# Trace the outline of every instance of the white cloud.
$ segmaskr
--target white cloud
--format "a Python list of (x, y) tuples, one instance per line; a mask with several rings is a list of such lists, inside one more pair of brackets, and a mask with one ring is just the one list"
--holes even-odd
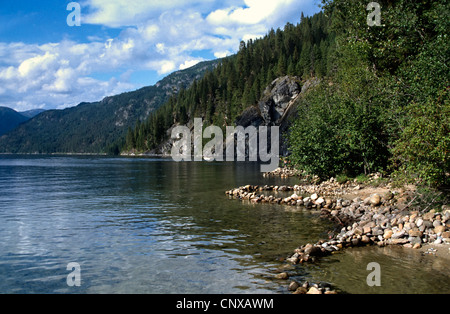
[(205, 61), (202, 59), (196, 59), (194, 60), (187, 60), (182, 64), (179, 66), (179, 70), (182, 70), (187, 69), (194, 66), (202, 61)]
[[(301, 11), (312, 12), (316, 0), (227, 0), (223, 1), (205, 0), (176, 0), (154, 1), (128, 0), (83, 0), (82, 5), (82, 24), (96, 24), (105, 27), (120, 27), (120, 34), (112, 38), (104, 38), (91, 34), (86, 34), (87, 42), (81, 43), (68, 40), (40, 45), (20, 43), (0, 43), (0, 104), (17, 109), (28, 109), (45, 106), (51, 108), (72, 106), (84, 101), (97, 101), (107, 96), (142, 87), (128, 83), (134, 71), (155, 71), (161, 76), (179, 69), (185, 69), (205, 60), (201, 55), (205, 51), (219, 59), (237, 52), (241, 39), (245, 41), (263, 36), (271, 28), (283, 27), (287, 21), (294, 22), (299, 21)], [(118, 73), (116, 78), (101, 80), (96, 78), (98, 73)]]
[[(14, 43), (9, 45), (3, 44), (0, 49), (0, 54), (5, 53), (12, 55), (21, 55), (25, 58), (12, 65), (5, 67), (0, 67), (0, 84), (2, 88), (0, 92), (0, 104), (19, 110), (25, 110), (42, 107), (44, 104), (47, 108), (61, 108), (75, 105), (84, 101), (97, 101), (106, 96), (126, 91), (134, 87), (133, 85), (124, 83), (111, 81), (104, 82), (89, 77), (92, 73), (107, 68), (108, 60), (100, 58), (100, 54), (105, 54), (106, 49), (103, 43), (79, 44), (64, 41), (58, 44), (36, 46), (18, 45)], [(125, 51), (131, 48), (125, 43), (121, 46)], [(30, 53), (31, 49), (35, 52)]]
[[(191, 10), (202, 13), (208, 13), (213, 7), (217, 6), (217, 1), (211, 0), (192, 0), (188, 1), (184, 0), (147, 1), (139, 0), (85, 0), (82, 4), (84, 8), (88, 8), (89, 12), (83, 19), (83, 23), (104, 25), (110, 27), (120, 27), (135, 26), (152, 19), (158, 19), (163, 13), (172, 11), (177, 9), (182, 11)], [(236, 2), (236, 0), (226, 0), (221, 3), (231, 3)]]

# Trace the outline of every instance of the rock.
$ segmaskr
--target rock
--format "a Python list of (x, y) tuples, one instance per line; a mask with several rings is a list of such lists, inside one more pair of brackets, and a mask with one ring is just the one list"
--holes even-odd
[(305, 254), (312, 256), (318, 256), (322, 255), (322, 251), (320, 247), (310, 245), (312, 246), (308, 246), (310, 247), (305, 248)]
[(323, 289), (331, 289), (331, 284), (327, 282), (320, 282), (319, 285), (320, 288)]
[(321, 197), (319, 197), (315, 202), (316, 205), (321, 206), (325, 203), (325, 200)]
[(408, 243), (410, 241), (407, 239), (390, 239), (389, 242), (390, 244), (395, 245), (399, 245)]
[(289, 291), (295, 291), (299, 288), (299, 284), (296, 282), (291, 282), (288, 288)]
[(391, 239), (392, 235), (393, 235), (393, 231), (389, 229), (388, 229), (386, 230), (385, 231), (383, 237), (383, 238), (387, 240), (390, 239)]
[(360, 244), (360, 240), (359, 238), (355, 238), (351, 240), (352, 245), (354, 246), (358, 246)]
[(408, 236), (415, 237), (420, 237), (418, 238), (422, 237), (423, 233), (419, 230), (416, 228), (409, 230), (408, 234), (410, 235)]
[(417, 222), (415, 222), (417, 227), (421, 227), (422, 226), (424, 221), (422, 221), (424, 220), (420, 218), (415, 221)]
[(394, 194), (390, 191), (389, 191), (385, 193), (383, 197), (384, 199), (388, 201), (393, 199), (394, 198)]
[(409, 237), (408, 240), (413, 244), (419, 243), (420, 245), (422, 242), (422, 238), (420, 237)]
[(430, 212), (423, 215), (423, 220), (432, 221), (434, 217), (434, 212)]
[(287, 260), (287, 261), (293, 264), (297, 264), (299, 261), (299, 260), (298, 256), (294, 256), (290, 258), (285, 259)]
[(336, 291), (330, 290), (328, 291), (327, 291), (323, 294), (328, 295), (335, 295), (338, 293)]
[(422, 226), (424, 226), (426, 228), (433, 228), (433, 226), (432, 222), (428, 220), (424, 220)]
[(287, 273), (283, 272), (284, 273), (277, 274), (275, 277), (276, 279), (285, 280), (289, 279), (289, 275)]
[(318, 288), (314, 287), (311, 287), (307, 293), (308, 294), (322, 294), (322, 290), (321, 292)]
[(258, 104), (261, 115), (266, 125), (270, 125), (279, 122), (285, 113), (292, 99), (296, 97), (301, 91), (300, 85), (297, 83), (296, 79), (288, 76), (278, 78), (269, 85), (264, 92), (264, 96)]
[(376, 227), (372, 228), (372, 235), (377, 236), (383, 236), (384, 232), (383, 231), (380, 227)]
[(433, 227), (437, 227), (442, 225), (441, 221), (437, 220), (436, 219), (433, 223)]
[(299, 287), (293, 294), (307, 294), (308, 291), (307, 288), (303, 287)]
[(361, 239), (361, 243), (362, 242), (365, 244), (367, 244), (371, 242), (370, 238), (368, 236), (364, 235), (363, 235)]
[(311, 195), (310, 199), (313, 201), (315, 201), (320, 197), (316, 194), (312, 194), (314, 195)]
[(416, 243), (415, 245), (414, 243), (413, 249), (420, 249), (422, 247), (420, 243)]
[(381, 203), (381, 199), (380, 195), (376, 194), (375, 194), (370, 197), (370, 204), (374, 206), (379, 206)]
[(404, 230), (400, 230), (402, 231), (397, 232), (392, 235), (392, 239), (399, 239), (405, 236), (406, 235), (406, 231)]
[(439, 227), (438, 225), (435, 229), (434, 227), (434, 232), (435, 234), (439, 234), (445, 232), (446, 227), (441, 225)]
[(442, 234), (442, 238), (450, 238), (450, 232), (446, 231), (448, 232), (443, 232)]

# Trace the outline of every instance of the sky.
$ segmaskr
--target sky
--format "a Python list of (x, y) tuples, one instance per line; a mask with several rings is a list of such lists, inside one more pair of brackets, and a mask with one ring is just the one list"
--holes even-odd
[[(35, 109), (62, 109), (75, 106), (82, 102), (94, 102), (110, 96), (152, 85), (171, 73), (194, 65), (199, 62), (228, 56), (237, 52), (240, 42), (263, 37), (271, 29), (283, 28), (287, 22), (298, 24), (302, 11), (307, 17), (319, 11), (320, 0), (142, 0), (1, 0), (0, 7), (0, 105), (20, 111)], [(74, 25), (78, 17), (80, 26)]]

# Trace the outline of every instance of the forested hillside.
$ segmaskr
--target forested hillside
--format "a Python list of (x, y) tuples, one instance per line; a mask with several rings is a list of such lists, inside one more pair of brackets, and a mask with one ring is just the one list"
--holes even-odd
[(449, 29), (449, 1), (381, 1), (381, 26), (368, 27), (366, 1), (353, 1), (335, 0), (325, 2), (325, 13), (332, 17), (332, 29), (336, 35), (337, 49), (332, 70), (320, 86), (309, 94), (298, 107), (300, 119), (295, 120), (290, 136), (291, 158), (298, 166), (323, 177), (344, 173), (352, 175), (376, 171), (384, 171), (396, 174), (398, 179), (411, 182), (437, 186), (448, 185), (450, 176), (450, 138), (449, 69), (450, 47), (448, 35)]
[(195, 118), (203, 118), (205, 125), (212, 124), (222, 127), (235, 124), (236, 118), (240, 116), (244, 110), (257, 104), (267, 86), (276, 78), (287, 75), (298, 76), (305, 78), (313, 76), (323, 77), (332, 69), (333, 63), (330, 57), (334, 55), (335, 45), (334, 34), (330, 32), (330, 19), (323, 13), (319, 13), (311, 17), (301, 17), (301, 21), (298, 25), (288, 24), (283, 29), (272, 30), (263, 38), (255, 41), (241, 42), (240, 50), (236, 55), (223, 59), (217, 68), (206, 74), (204, 78), (194, 83), (192, 87), (186, 90), (182, 90), (178, 95), (173, 97), (147, 120), (140, 123), (128, 133), (125, 150), (149, 151), (155, 148), (167, 138), (166, 130), (176, 123), (183, 125)]
[(22, 123), (28, 120), (29, 118), (22, 114), (12, 109), (5, 107), (0, 107), (0, 136), (12, 130)]
[(213, 69), (220, 60), (215, 60), (201, 63), (189, 69), (173, 73), (159, 82), (154, 86), (145, 87), (138, 90), (106, 98), (101, 101), (93, 103), (83, 103), (75, 107), (62, 110), (49, 110), (28, 121), (6, 135), (0, 137), (0, 153), (96, 153), (118, 153), (119, 148), (117, 145), (126, 134), (129, 127), (135, 126), (136, 122), (145, 119), (168, 100), (170, 96), (175, 94), (181, 89), (189, 87), (192, 82), (201, 78), (207, 70)]
[(283, 30), (272, 30), (262, 39), (242, 43), (238, 54), (222, 61), (220, 65), (188, 89), (180, 92), (147, 119), (128, 132), (124, 150), (148, 151), (158, 146), (168, 135), (166, 131), (175, 124), (185, 124), (195, 118), (203, 118), (205, 125), (212, 124), (222, 127), (235, 124), (237, 118), (247, 107), (256, 106), (266, 88), (275, 78), (286, 75), (300, 77), (304, 83), (310, 77), (319, 78), (321, 83), (300, 99), (297, 105), (298, 115), (292, 122), (289, 132), (289, 158), (297, 167), (324, 178), (340, 174), (353, 175), (377, 171), (392, 173), (405, 180), (436, 186), (449, 185), (450, 169), (449, 154), (450, 150), (449, 57), (449, 2), (444, 0), (409, 1), (405, 0), (378, 1), (381, 6), (381, 26), (368, 26), (368, 15), (372, 12), (366, 9), (369, 1), (323, 0), (323, 11), (311, 17), (302, 17), (298, 25), (287, 24)]

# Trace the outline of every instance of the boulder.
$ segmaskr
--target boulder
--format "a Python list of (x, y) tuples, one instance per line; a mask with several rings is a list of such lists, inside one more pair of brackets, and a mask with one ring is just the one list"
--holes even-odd
[(383, 237), (386, 240), (391, 239), (393, 234), (393, 231), (389, 229), (385, 230)]
[(370, 204), (374, 206), (379, 206), (381, 204), (381, 200), (382, 200), (380, 195), (376, 194), (375, 194), (370, 197)]
[(287, 109), (291, 101), (300, 94), (301, 90), (300, 86), (296, 78), (292, 78), (288, 76), (284, 76), (275, 80), (268, 86), (264, 92), (264, 97), (259, 101), (258, 107), (265, 125), (273, 125), (279, 123)]
[(278, 274), (274, 277), (277, 279), (285, 280), (289, 279), (289, 275), (287, 273), (283, 272), (283, 273)]
[(429, 212), (423, 215), (423, 220), (432, 221), (434, 217), (434, 212)]
[(446, 229), (446, 227), (441, 225), (434, 228), (434, 233), (437, 234), (444, 233)]
[(299, 288), (299, 284), (296, 282), (291, 282), (288, 288), (289, 291), (295, 291)]
[(252, 106), (248, 108), (237, 118), (235, 122), (237, 126), (241, 126), (245, 128), (249, 126), (253, 126), (257, 127), (261, 126), (264, 122), (264, 120), (258, 108)]
[(307, 293), (308, 294), (322, 294), (322, 290), (321, 292), (318, 288), (314, 287), (311, 287)]
[(299, 287), (293, 294), (307, 294), (308, 291), (307, 288), (303, 287)]

